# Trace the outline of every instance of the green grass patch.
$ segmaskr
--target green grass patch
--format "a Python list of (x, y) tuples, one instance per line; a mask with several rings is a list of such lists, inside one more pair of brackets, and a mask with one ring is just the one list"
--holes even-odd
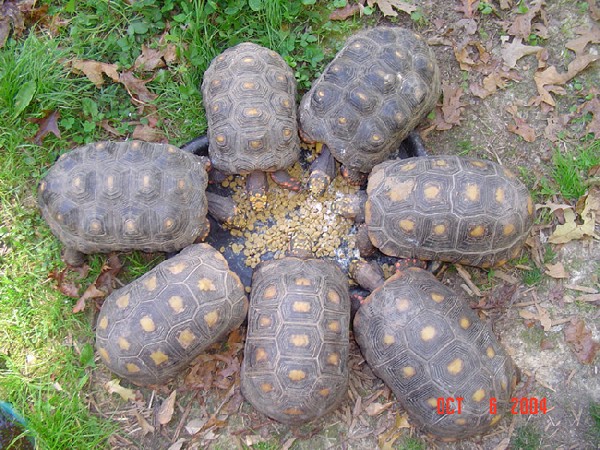
[(405, 437), (400, 440), (394, 447), (398, 450), (425, 450), (427, 447), (424, 441), (418, 438), (414, 437)]
[(541, 434), (532, 424), (527, 424), (516, 429), (511, 441), (511, 448), (515, 450), (538, 450), (541, 446)]

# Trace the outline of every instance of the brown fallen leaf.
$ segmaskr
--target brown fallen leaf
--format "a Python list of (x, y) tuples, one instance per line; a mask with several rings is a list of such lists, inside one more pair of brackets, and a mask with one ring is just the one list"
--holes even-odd
[(126, 133), (124, 133), (118, 130), (109, 123), (108, 119), (105, 119), (100, 122), (101, 129), (102, 128), (109, 133), (117, 137), (121, 137), (125, 136)]
[(564, 331), (565, 340), (578, 359), (583, 364), (591, 364), (594, 360), (598, 351), (600, 350), (600, 344), (596, 342), (592, 339), (592, 334), (589, 329), (586, 328), (585, 323), (580, 317), (574, 317), (569, 324), (565, 326)]
[(461, 120), (460, 116), (463, 110), (465, 105), (459, 100), (463, 94), (462, 88), (456, 85), (450, 85), (442, 84), (443, 99), (440, 114), (437, 114), (434, 123), (435, 128), (439, 130), (450, 130), (454, 125), (459, 125)]
[(560, 89), (558, 85), (561, 85), (570, 80), (586, 68), (590, 64), (599, 59), (600, 55), (586, 54), (577, 57), (568, 66), (567, 72), (559, 73), (555, 66), (551, 66), (542, 71), (538, 71), (534, 76), (534, 80), (539, 94), (539, 98), (540, 102), (544, 102), (554, 107), (556, 104), (550, 92), (565, 93), (564, 89)]
[(48, 274), (48, 278), (55, 280), (56, 283), (55, 288), (65, 295), (70, 297), (75, 298), (79, 297), (79, 287), (71, 280), (64, 279), (69, 269), (65, 268), (60, 271), (55, 269)]
[(478, 0), (462, 0), (460, 6), (456, 8), (457, 11), (462, 13), (468, 18), (474, 17), (473, 16), (476, 7), (479, 2)]
[(105, 384), (105, 387), (110, 394), (115, 393), (121, 396), (122, 399), (126, 401), (134, 401), (136, 398), (136, 392), (131, 389), (124, 387), (120, 385), (120, 379), (113, 379)]
[(167, 143), (167, 139), (163, 131), (159, 129), (152, 127), (147, 124), (138, 124), (133, 131), (132, 138), (137, 140), (141, 140), (147, 142), (158, 142)]
[(573, 240), (581, 239), (587, 236), (592, 237), (597, 237), (595, 234), (595, 213), (591, 207), (591, 203), (586, 200), (584, 209), (580, 215), (582, 223), (581, 224), (576, 222), (576, 212), (572, 209), (563, 209), (564, 213), (565, 223), (561, 225), (557, 225), (554, 231), (547, 241), (554, 244), (561, 244), (569, 242)]
[(157, 421), (162, 425), (169, 423), (173, 416), (176, 397), (176, 390), (174, 390), (167, 399), (165, 399), (159, 408), (157, 414)]
[(410, 428), (410, 424), (408, 422), (408, 417), (406, 413), (402, 414), (396, 414), (394, 424), (388, 429), (382, 433), (378, 437), (378, 446), (379, 450), (392, 450), (396, 447), (393, 446), (397, 439), (405, 433), (404, 429)]
[(584, 103), (578, 107), (577, 112), (582, 115), (588, 113), (592, 115), (592, 120), (589, 121), (586, 127), (586, 133), (592, 133), (598, 139), (600, 139), (600, 100), (598, 97), (594, 97), (594, 98)]
[(142, 436), (144, 436), (149, 433), (154, 433), (155, 431), (155, 427), (149, 424), (147, 420), (137, 411), (135, 411), (135, 415), (139, 426), (140, 426), (142, 432)]
[(120, 73), (118, 81), (123, 84), (130, 95), (134, 100), (140, 103), (145, 104), (149, 103), (156, 99), (158, 95), (149, 91), (145, 84), (152, 80), (151, 79), (145, 80), (138, 79), (131, 70)]
[(176, 49), (175, 45), (171, 43), (161, 49), (156, 49), (150, 48), (146, 45), (142, 45), (142, 51), (136, 60), (133, 67), (134, 70), (149, 71), (153, 71), (159, 68), (165, 67), (176, 60)]
[(566, 271), (563, 264), (560, 262), (555, 263), (557, 264), (546, 264), (546, 269), (545, 273), (551, 277), (553, 278), (560, 279), (567, 278), (570, 276), (569, 275)]
[(486, 98), (494, 93), (499, 89), (503, 89), (508, 85), (507, 80), (520, 81), (521, 78), (516, 71), (509, 71), (499, 70), (493, 72), (485, 77), (483, 79), (481, 86), (475, 83), (471, 84), (470, 87), (471, 93), (481, 98)]
[(58, 125), (58, 120), (60, 117), (60, 111), (56, 110), (52, 111), (45, 111), (44, 117), (40, 118), (31, 118), (27, 120), (38, 125), (38, 130), (35, 135), (31, 140), (33, 142), (38, 146), (42, 146), (44, 138), (50, 133), (54, 134), (57, 138), (61, 139), (61, 134)]
[(522, 39), (515, 37), (511, 42), (502, 46), (501, 53), (502, 58), (506, 65), (510, 68), (514, 68), (518, 60), (525, 56), (535, 54), (544, 49), (543, 47), (537, 46), (529, 46), (522, 44)]
[(589, 1), (588, 4), (590, 12), (590, 16), (596, 21), (600, 21), (600, 5), (596, 4), (596, 1)]
[(385, 16), (389, 16), (396, 17), (398, 14), (396, 10), (410, 14), (417, 10), (417, 6), (404, 1), (398, 0), (367, 0), (368, 6), (372, 7), (376, 4), (384, 15)]
[(565, 47), (575, 52), (578, 56), (583, 54), (586, 46), (591, 43), (596, 44), (600, 43), (600, 28), (596, 24), (592, 24), (592, 25), (582, 30), (575, 30), (580, 36), (577, 38), (567, 42), (565, 45)]
[(167, 450), (180, 450), (187, 441), (187, 439), (183, 438), (179, 438), (178, 440), (169, 446)]
[(394, 403), (395, 402), (390, 402), (383, 404), (378, 402), (374, 402), (370, 404), (363, 410), (367, 413), (368, 416), (373, 416), (381, 414), (384, 411), (390, 408)]
[(107, 296), (107, 292), (103, 290), (99, 290), (94, 283), (91, 283), (86, 289), (83, 294), (78, 300), (72, 309), (72, 313), (77, 313), (82, 311), (85, 309), (86, 301), (93, 298), (103, 298)]
[(104, 83), (104, 79), (103, 75), (106, 75), (115, 82), (119, 82), (119, 75), (116, 64), (111, 64), (90, 60), (80, 60), (76, 59), (71, 62), (71, 66), (75, 71), (84, 73), (86, 77), (96, 85), (96, 87), (101, 87)]
[(21, 36), (25, 29), (23, 12), (19, 9), (19, 5), (14, 2), (8, 1), (0, 3), (0, 49), (4, 46), (9, 36), (12, 28), (14, 38), (17, 39)]
[(357, 3), (347, 3), (344, 7), (336, 9), (329, 15), (329, 20), (338, 21), (342, 21), (358, 13), (361, 11), (361, 6), (365, 4), (365, 0), (362, 0)]
[(505, 109), (512, 115), (515, 124), (507, 124), (507, 130), (522, 137), (526, 142), (534, 142), (536, 138), (535, 130), (523, 119), (518, 115), (517, 107), (513, 105), (510, 106)]
[[(542, 16), (542, 20), (546, 23), (545, 16), (542, 11), (542, 5), (544, 5), (544, 0), (533, 0), (529, 6), (528, 11), (524, 14), (520, 14), (516, 16), (508, 30), (508, 34), (525, 39), (529, 38), (532, 32), (533, 25), (532, 24), (533, 19), (539, 14)], [(542, 29), (542, 34), (538, 34), (541, 36), (544, 34)], [(538, 24), (538, 31), (540, 31)]]
[(97, 298), (103, 298), (112, 293), (115, 283), (116, 275), (120, 272), (122, 265), (117, 254), (112, 252), (108, 257), (108, 262), (102, 267), (101, 272), (93, 283), (88, 286), (83, 294), (73, 308), (72, 313), (78, 313), (84, 309), (88, 299)]

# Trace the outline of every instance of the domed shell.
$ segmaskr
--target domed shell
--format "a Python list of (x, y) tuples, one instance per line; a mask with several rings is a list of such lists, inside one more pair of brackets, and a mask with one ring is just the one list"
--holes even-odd
[(438, 260), (482, 267), (498, 266), (518, 255), (533, 223), (534, 209), (531, 197), (526, 187), (510, 171), (495, 163), (478, 159), (453, 156), (432, 156), (385, 162), (375, 167), (370, 176), (367, 189), (368, 199), (365, 206), (365, 219), (372, 244), (389, 256), (427, 260)]
[(440, 75), (434, 54), (422, 37), (405, 28), (380, 26), (352, 35), (302, 99), (299, 110), (301, 131), (307, 140), (326, 143), (335, 158), (349, 168), (366, 173), (370, 172), (372, 167), (388, 158), (391, 153), (397, 149), (400, 143), (425, 117), (435, 106), (440, 94)]
[[(445, 440), (456, 440), (484, 433), (499, 421), (510, 403), (511, 394), (517, 379), (513, 363), (488, 326), (481, 321), (465, 302), (428, 272), (416, 267), (396, 273), (370, 295), (358, 311), (354, 320), (354, 335), (369, 366), (392, 390), (414, 424), (432, 435)], [(438, 399), (461, 398), (461, 413), (439, 414)], [(490, 402), (493, 398), (498, 408), (496, 415), (490, 414)], [(456, 401), (452, 405), (455, 410), (459, 406)]]
[(203, 78), (202, 87), (203, 100), (208, 123), (209, 153), (211, 161), (215, 168), (227, 174), (245, 174), (255, 171), (272, 172), (289, 167), (299, 159), (300, 151), (297, 124), (296, 93), (296, 80), (290, 67), (276, 52), (252, 43), (243, 43), (226, 50), (212, 61)]
[(138, 279), (116, 291), (106, 298), (99, 314), (96, 329), (96, 347), (103, 361), (109, 369), (120, 376), (142, 385), (163, 383), (184, 369), (210, 345), (221, 340), (230, 332), (241, 324), (246, 315), (248, 304), (244, 289), (237, 275), (229, 270), (227, 262), (222, 255), (208, 244), (196, 244), (185, 248), (180, 254), (161, 263)]
[(253, 275), (253, 280), (244, 359), (241, 370), (241, 387), (244, 397), (260, 412), (280, 422), (297, 425), (316, 419), (335, 409), (345, 397), (348, 384), (348, 362), (350, 308), (347, 278), (335, 263), (322, 260), (287, 257), (260, 264)]
[(197, 237), (205, 235), (208, 231), (206, 218), (207, 206), (205, 191), (208, 179), (204, 165), (200, 159), (171, 145), (131, 141), (127, 142), (101, 142), (83, 146), (61, 156), (51, 168), (39, 186), (38, 203), (43, 216), (55, 236), (66, 246), (86, 254), (136, 250), (169, 252), (178, 250), (194, 242)]

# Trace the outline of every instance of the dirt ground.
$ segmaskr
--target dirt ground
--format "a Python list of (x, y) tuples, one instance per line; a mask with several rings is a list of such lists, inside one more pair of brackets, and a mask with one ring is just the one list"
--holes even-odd
[[(483, 319), (488, 321), (520, 370), (522, 379), (515, 397), (546, 399), (547, 414), (508, 414), (490, 435), (447, 445), (430, 439), (409, 425), (405, 414), (382, 382), (372, 374), (352, 340), (350, 363), (350, 387), (347, 399), (338, 410), (315, 423), (298, 428), (283, 426), (256, 412), (239, 393), (239, 367), (242, 358), (244, 328), (230, 336), (229, 342), (198, 358), (190, 370), (159, 390), (141, 389), (124, 381), (125, 395), (134, 394), (128, 402), (105, 388), (112, 375), (100, 365), (92, 373), (95, 389), (90, 395), (90, 408), (120, 424), (123, 431), (111, 439), (112, 448), (144, 449), (249, 448), (315, 449), (410, 448), (406, 437), (420, 437), (428, 448), (471, 449), (540, 448), (591, 449), (600, 447), (599, 435), (595, 434), (589, 410), (590, 401), (600, 402), (599, 359), (583, 365), (565, 339), (565, 330), (574, 318), (582, 318), (593, 339), (600, 341), (600, 312), (596, 301), (574, 301), (580, 296), (597, 293), (600, 288), (600, 251), (597, 241), (587, 239), (551, 246), (556, 255), (552, 263), (560, 262), (566, 270), (565, 279), (544, 275), (538, 283), (528, 287), (522, 280), (523, 269), (511, 264), (489, 275), (481, 269), (465, 269), (481, 292), (475, 292), (455, 269), (444, 270), (439, 278), (469, 300)], [(475, 8), (478, 2), (438, 1), (421, 2), (428, 23), (418, 28), (411, 19), (401, 18), (399, 23), (420, 31), (432, 45), (442, 71), (445, 99), (435, 118), (420, 126), (431, 154), (465, 154), (486, 158), (514, 169), (535, 192), (543, 175), (548, 176), (552, 151), (563, 144), (551, 139), (560, 131), (564, 140), (574, 143), (586, 133), (587, 123), (575, 120), (588, 92), (597, 99), (600, 80), (598, 63), (593, 63), (577, 77), (584, 95), (579, 95), (568, 81), (563, 83), (564, 95), (552, 94), (556, 107), (535, 100), (539, 94), (534, 78), (540, 59), (534, 54), (518, 59), (511, 72), (502, 68), (502, 36), (513, 36), (506, 32), (520, 15), (504, 12), (496, 1), (491, 3), (499, 13), (484, 16), (476, 12), (470, 18), (464, 4)], [(543, 4), (528, 1), (531, 11), (541, 4), (540, 10), (530, 18), (531, 32), (548, 35), (539, 45), (547, 49), (547, 64), (564, 73), (575, 54), (564, 46), (578, 36), (579, 27), (599, 26), (585, 2), (550, 0)], [(535, 253), (542, 250), (554, 226), (543, 223), (534, 227), (531, 239), (529, 269), (535, 269)], [(508, 74), (497, 90), (483, 99), (474, 94), (487, 76), (503, 70)], [(173, 414), (161, 407), (175, 389), (177, 393)], [(584, 48), (587, 54), (598, 55), (598, 46), (593, 43)], [(516, 125), (522, 136), (508, 130)], [(538, 436), (540, 445), (531, 444)]]

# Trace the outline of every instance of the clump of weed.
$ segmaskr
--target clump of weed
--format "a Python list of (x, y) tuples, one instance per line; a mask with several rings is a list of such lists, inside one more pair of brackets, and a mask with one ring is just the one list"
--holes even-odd
[(532, 424), (528, 424), (519, 427), (515, 430), (515, 434), (513, 435), (511, 448), (518, 450), (538, 450), (541, 446), (541, 434)]

